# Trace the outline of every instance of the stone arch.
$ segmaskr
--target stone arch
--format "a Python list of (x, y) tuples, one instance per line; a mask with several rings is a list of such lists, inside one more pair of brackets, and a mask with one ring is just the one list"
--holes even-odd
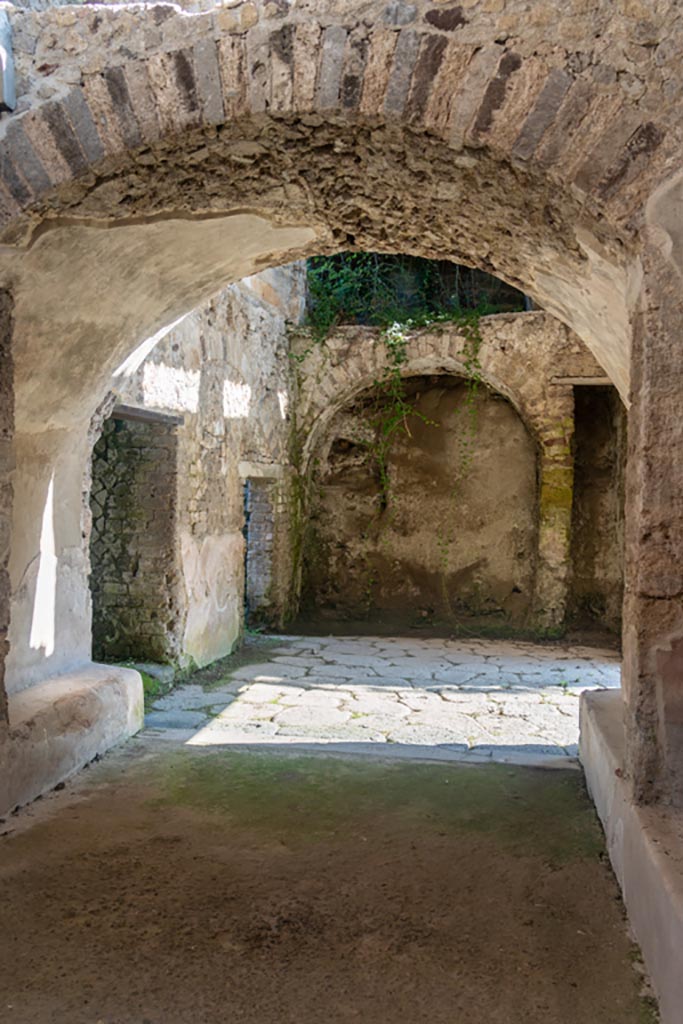
[[(352, 247), (399, 250), (479, 265), (518, 285), (584, 336), (626, 398), (628, 387), (629, 315), (638, 274), (633, 245), (642, 197), (659, 178), (668, 152), (666, 104), (651, 116), (661, 76), (641, 96), (629, 95), (593, 42), (579, 61), (573, 49), (542, 44), (524, 14), (449, 6), (438, 12), (426, 3), (358, 3), (298, 14), (281, 5), (253, 3), (192, 15), (162, 7), (83, 10), (45, 12), (28, 27), (16, 16), (27, 42), (19, 54), (29, 108), (6, 119), (0, 193), (3, 240), (20, 252), (28, 244), (26, 275), (35, 282), (62, 232), (66, 251), (91, 248), (89, 260), (107, 261), (112, 280), (119, 262), (148, 256), (135, 227), (156, 227), (156, 249), (165, 244), (162, 227), (173, 219), (175, 233), (204, 224), (241, 210), (259, 214), (273, 225), (302, 228), (296, 237), (284, 235), (256, 253), (256, 268), (309, 252)], [(183, 281), (183, 300), (150, 310), (135, 332), (142, 337), (232, 276), (250, 272), (254, 265), (241, 250), (239, 260), (199, 260)], [(619, 40), (623, 27), (606, 0), (589, 17), (577, 15), (569, 36), (593, 38), (596, 19), (606, 36)], [(107, 223), (131, 232), (126, 243), (89, 234)], [(222, 229), (223, 248), (230, 247), (230, 222)]]
[[(482, 342), (479, 352), (482, 380), (487, 386), (505, 396), (510, 401), (539, 445), (549, 437), (549, 417), (543, 414), (538, 398), (542, 387), (540, 374), (549, 372), (547, 352), (533, 353), (533, 340), (549, 334), (569, 350), (573, 340), (569, 331), (542, 312), (526, 314), (499, 314), (483, 317), (480, 322)], [(300, 393), (299, 429), (308, 435), (302, 454), (305, 466), (315, 442), (315, 434), (346, 404), (363, 391), (369, 388), (387, 366), (387, 355), (377, 328), (340, 328), (317, 350), (311, 349), (301, 365), (307, 376), (315, 382)], [(409, 331), (405, 362), (400, 369), (405, 377), (442, 374), (466, 377), (467, 340), (456, 324), (442, 324)], [(527, 335), (527, 345), (512, 357), (496, 336), (496, 328), (501, 325), (511, 326), (518, 336)], [(522, 353), (531, 357), (529, 362), (522, 362)], [(559, 394), (563, 385), (556, 385)], [(560, 377), (562, 367), (556, 367)]]
[[(563, 620), (567, 597), (573, 468), (571, 449), (573, 433), (573, 393), (571, 385), (560, 380), (580, 368), (583, 373), (600, 371), (571, 332), (544, 312), (488, 316), (479, 321), (482, 340), (478, 355), (484, 385), (508, 399), (535, 442), (538, 464), (538, 541), (534, 624), (540, 629), (557, 627)], [(308, 347), (300, 365), (304, 382), (299, 394), (297, 427), (301, 448), (301, 473), (306, 480), (322, 434), (340, 410), (373, 386), (387, 365), (387, 354), (376, 328), (339, 328), (323, 345)], [(401, 373), (406, 377), (441, 375), (467, 377), (467, 339), (454, 323), (411, 332)], [(548, 386), (554, 375), (559, 381)]]
[[(20, 509), (43, 507), (54, 470), (56, 499), (74, 515), (56, 542), (68, 589), (84, 572), (78, 515), (87, 424), (111, 377), (141, 341), (236, 278), (305, 255), (354, 248), (448, 258), (488, 270), (522, 289), (581, 336), (627, 399), (631, 341), (640, 362), (651, 339), (631, 328), (634, 311), (661, 298), (663, 253), (652, 248), (652, 284), (643, 289), (641, 265), (647, 200), (666, 187), (679, 162), (681, 71), (677, 45), (683, 14), (673, 0), (645, 12), (640, 4), (575, 4), (558, 14), (552, 6), (488, 2), (434, 6), (426, 0), (328, 0), (314, 7), (252, 1), (191, 15), (163, 5), (9, 10), (19, 85), (17, 110), (0, 118), (0, 280), (12, 291), (16, 472), (11, 574), (18, 590), (29, 600), (40, 530)], [(63, 655), (27, 669), (27, 682), (88, 660), (79, 624), (65, 622)], [(652, 406), (659, 392), (639, 370), (634, 396)], [(70, 606), (87, 618), (87, 601), (74, 591)], [(655, 558), (669, 559), (668, 547), (657, 541)]]

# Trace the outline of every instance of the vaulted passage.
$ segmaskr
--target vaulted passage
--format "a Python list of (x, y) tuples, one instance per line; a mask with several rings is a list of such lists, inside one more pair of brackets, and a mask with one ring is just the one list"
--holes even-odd
[[(341, 665), (393, 683), (391, 699), (373, 681), (363, 699), (419, 715), (402, 690), (423, 688), (429, 715), (443, 674), (460, 702), (466, 759), (472, 757), (466, 726), (480, 714), (466, 702), (499, 656), (462, 649), (437, 669), (426, 652), (463, 628), (531, 631), (536, 639), (573, 629), (622, 637), (622, 688), (572, 686), (594, 656), (580, 645), (552, 658), (576, 664), (559, 689), (581, 717), (581, 761), (666, 1024), (680, 1024), (683, 905), (679, 851), (683, 800), (683, 434), (681, 126), (683, 12), (673, 0), (527, 5), (516, 0), (249, 2), (221, 5), (54, 5), (26, 0), (0, 10), (0, 777), (0, 813), (27, 803), (19, 836), (7, 829), (14, 928), (29, 922), (38, 905), (22, 889), (22, 853), (37, 878), (45, 859), (81, 842), (61, 815), (31, 829), (31, 801), (143, 727), (143, 684), (132, 662), (154, 657), (161, 669), (144, 677), (150, 713), (184, 715), (153, 799), (175, 794), (167, 834), (144, 831), (152, 849), (177, 838), (181, 869), (187, 791), (181, 772), (197, 731), (226, 737), (239, 717), (240, 734), (300, 742), (316, 701), (332, 729), (355, 726), (352, 688), (329, 709), (329, 686), (346, 693)], [(455, 864), (460, 868), (482, 852), (464, 839), (457, 811), (425, 856), (425, 908), (438, 901), (438, 922), (415, 921), (403, 881), (394, 879), (391, 929), (363, 918), (359, 896), (353, 934), (335, 932), (336, 917), (284, 874), (278, 884), (298, 897), (226, 926), (212, 918), (203, 880), (194, 875), (215, 948), (249, 962), (239, 994), (246, 1018), (273, 1010), (248, 998), (259, 957), (327, 935), (359, 966), (314, 1013), (372, 1019), (353, 999), (371, 962), (375, 981), (431, 951), (419, 993), (430, 992), (440, 949), (459, 953)], [(497, 1002), (483, 1014), (562, 1023), (620, 1024), (638, 1013), (623, 937), (599, 911), (610, 882), (577, 866), (572, 918), (544, 867), (556, 863), (536, 835), (544, 857), (529, 860), (509, 949), (526, 951), (514, 987), (492, 982)], [(418, 303), (406, 318), (329, 316), (325, 332), (311, 317), (310, 259), (328, 257), (343, 280), (344, 255), (376, 267), (390, 254), (450, 264), (451, 296), (480, 273), (499, 279), (488, 297), (518, 295), (525, 302), (448, 317)], [(111, 927), (104, 942), (107, 979), (125, 979), (126, 995), (79, 978), (78, 1006), (49, 966), (50, 928), (20, 935), (7, 999), (19, 1017), (124, 1020), (203, 1014), (209, 998), (191, 970), (182, 1003), (144, 1002)], [(284, 688), (260, 703), (239, 693), (246, 592), (257, 626), (281, 630), (305, 606), (322, 632), (389, 614), (445, 634), (424, 639), (411, 680), (345, 661), (359, 651), (275, 653), (247, 683), (250, 697)], [(563, 949), (558, 961), (576, 963), (576, 945), (561, 946), (547, 924), (567, 919), (586, 955), (570, 1002), (561, 973), (538, 950)], [(194, 909), (181, 900), (188, 925), (151, 940), (167, 977), (184, 977), (173, 951), (199, 934)], [(106, 919), (87, 878), (75, 876), (54, 921), (83, 923), (86, 906)], [(199, 851), (219, 890), (234, 850), (202, 821)], [(141, 860), (109, 859), (97, 813), (86, 831), (98, 853), (83, 864), (111, 864), (119, 894)], [(340, 834), (365, 835), (350, 808), (318, 846), (343, 879)], [(428, 1017), (475, 1016), (483, 1006), (458, 998), (440, 973), (442, 1003)], [(293, 846), (253, 843), (241, 846), (276, 875)], [(377, 832), (387, 809), (379, 799), (366, 816), (377, 865), (392, 845)], [(488, 914), (466, 943), (485, 963)], [(522, 910), (552, 892), (547, 915), (524, 925)], [(83, 966), (97, 946), (70, 939), (68, 950)], [(207, 715), (206, 686), (220, 692), (227, 708)], [(398, 272), (395, 283), (410, 305), (415, 282)], [(519, 685), (534, 693), (535, 663), (530, 658)], [(297, 1015), (308, 989), (286, 988)], [(284, 811), (301, 806), (286, 777)], [(228, 981), (211, 1019), (236, 995)], [(477, 434), (461, 426), (465, 410), (477, 413)], [(123, 850), (139, 811), (123, 820)], [(305, 657), (307, 683), (291, 685)], [(425, 1007), (403, 1000), (413, 1022)], [(587, 893), (594, 912), (585, 922), (580, 909)], [(597, 985), (598, 952), (608, 979)], [(528, 853), (518, 847), (512, 878)], [(161, 692), (180, 677), (186, 689)], [(525, 835), (523, 814), (510, 832)]]

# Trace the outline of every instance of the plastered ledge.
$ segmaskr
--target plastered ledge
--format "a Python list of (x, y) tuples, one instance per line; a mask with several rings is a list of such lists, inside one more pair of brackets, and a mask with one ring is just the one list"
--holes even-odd
[(50, 789), (98, 755), (137, 732), (142, 726), (144, 711), (143, 689), (140, 674), (132, 669), (91, 664), (76, 671), (55, 677), (10, 697), (9, 702), (9, 725), (0, 736), (0, 815), (28, 802)]
[(621, 888), (629, 919), (659, 1001), (662, 1024), (680, 1024), (683, 1019), (683, 972), (681, 968), (681, 951), (683, 947), (683, 811), (669, 807), (647, 808), (638, 807), (631, 801), (628, 784), (623, 777), (624, 755), (623, 700), (620, 691), (583, 693), (581, 700), (580, 758), (583, 765), (589, 790), (604, 828), (609, 856)]

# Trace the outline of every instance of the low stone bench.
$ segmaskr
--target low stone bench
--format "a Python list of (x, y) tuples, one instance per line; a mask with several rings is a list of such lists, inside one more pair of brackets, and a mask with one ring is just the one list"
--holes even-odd
[(143, 725), (144, 703), (142, 681), (138, 672), (129, 668), (91, 664), (83, 668), (50, 679), (9, 697), (9, 725), (6, 736), (0, 746), (0, 815), (28, 802), (50, 789), (98, 755), (137, 732)]

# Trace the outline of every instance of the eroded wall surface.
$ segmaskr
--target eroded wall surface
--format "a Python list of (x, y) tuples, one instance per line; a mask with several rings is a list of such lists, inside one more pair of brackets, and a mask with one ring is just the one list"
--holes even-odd
[(447, 376), (412, 378), (407, 387), (415, 412), (397, 433), (387, 461), (388, 507), (382, 508), (382, 488), (375, 459), (366, 445), (375, 410), (361, 400), (336, 416), (328, 431), (331, 443), (314, 475), (315, 496), (311, 527), (312, 544), (307, 545), (306, 602), (336, 616), (354, 618), (376, 610), (388, 612), (399, 623), (422, 618), (458, 621), (462, 618), (524, 626), (533, 608), (537, 553), (537, 454), (535, 442), (510, 403), (484, 387), (471, 400), (463, 380)]
[(174, 661), (178, 655), (179, 584), (176, 551), (177, 441), (175, 424), (162, 421), (142, 421), (114, 415), (106, 421), (93, 453), (90, 504), (93, 524), (90, 541), (91, 569), (90, 583), (93, 602), (93, 657), (97, 660), (128, 660)]
[[(270, 482), (271, 499), (281, 520), (286, 519), (290, 395), (287, 323), (298, 323), (303, 313), (305, 280), (303, 266), (296, 264), (286, 268), (268, 271), (231, 286), (176, 325), (146, 356), (143, 346), (137, 366), (134, 360), (115, 381), (117, 402), (183, 418), (177, 429), (178, 448), (176, 557), (179, 578), (177, 656), (181, 663), (205, 664), (230, 652), (243, 627), (245, 589), (244, 485), (252, 475)], [(272, 566), (271, 588), (261, 595), (261, 605), (278, 621), (289, 585), (285, 531), (279, 530), (275, 540), (264, 531), (262, 543), (271, 547), (267, 557)]]
[[(438, 429), (416, 419), (397, 432), (388, 467), (395, 507), (383, 510), (372, 436), (376, 409), (363, 413), (363, 403), (386, 372), (389, 354), (378, 330), (356, 327), (340, 328), (321, 345), (312, 345), (303, 333), (296, 341), (299, 384), (297, 418), (303, 475), (312, 481), (306, 496), (313, 519), (303, 544), (308, 605), (326, 605), (332, 614), (357, 615), (373, 607), (397, 608), (414, 615), (474, 615), (501, 625), (527, 627), (542, 631), (559, 628), (565, 619), (569, 595), (573, 484), (574, 386), (581, 383), (592, 386), (607, 379), (579, 339), (563, 325), (543, 311), (483, 317), (479, 324), (481, 337), (477, 355), (482, 386), (477, 397), (477, 424), (470, 439), (454, 379), (466, 377), (471, 344), (454, 323), (409, 332), (402, 372), (420, 394), (418, 405), (425, 418), (440, 421)], [(461, 473), (463, 444), (473, 446)]]

